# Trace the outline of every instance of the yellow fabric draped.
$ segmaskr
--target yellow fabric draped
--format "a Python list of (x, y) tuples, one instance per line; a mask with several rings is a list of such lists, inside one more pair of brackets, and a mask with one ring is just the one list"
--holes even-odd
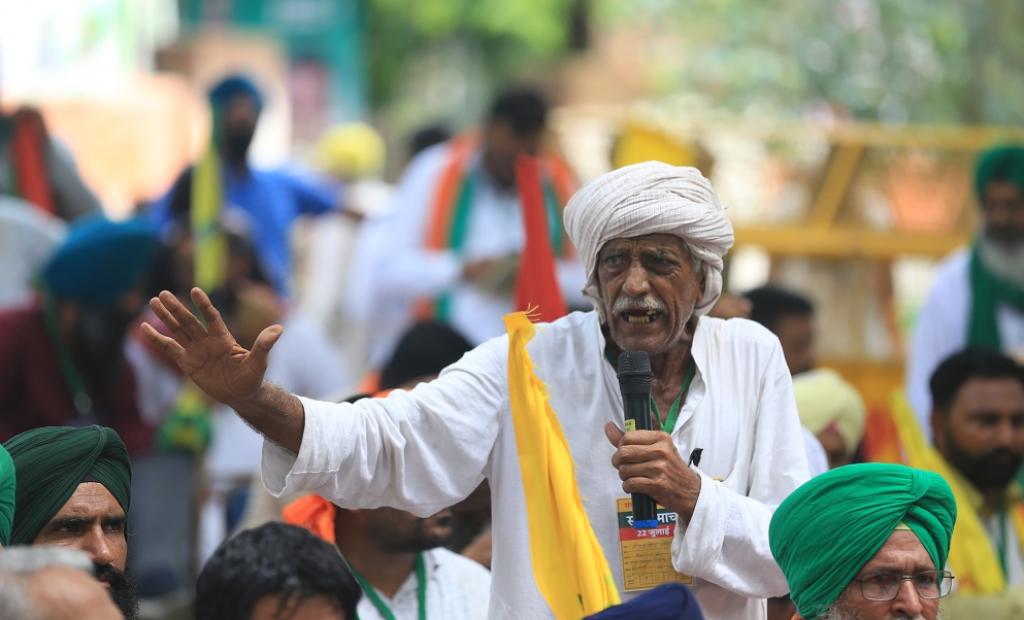
[[(958, 592), (966, 594), (989, 594), (1003, 591), (1006, 585), (997, 554), (991, 543), (976, 509), (974, 498), (977, 492), (962, 479), (926, 439), (911, 408), (901, 394), (894, 399), (892, 414), (907, 464), (911, 466), (932, 471), (942, 476), (952, 488), (957, 504), (958, 514), (953, 534), (948, 561), (948, 565), (956, 577)], [(1021, 515), (1014, 509), (1013, 520), (1019, 536), (1022, 530)]]
[(194, 246), (194, 273), (195, 285), (208, 291), (218, 289), (225, 281), (228, 258), (227, 241), (219, 229), (219, 223), (223, 196), (219, 157), (213, 139), (211, 143), (194, 169), (191, 186), (191, 198), (190, 221)]
[(576, 481), (572, 456), (557, 417), (549, 403), (546, 387), (535, 375), (527, 347), (535, 332), (535, 328), (524, 311), (505, 315), (504, 320), (509, 336), (508, 375), (511, 411), (526, 502), (532, 565), (538, 588), (558, 620), (576, 620), (619, 603), (619, 595), (607, 561), (583, 507)]

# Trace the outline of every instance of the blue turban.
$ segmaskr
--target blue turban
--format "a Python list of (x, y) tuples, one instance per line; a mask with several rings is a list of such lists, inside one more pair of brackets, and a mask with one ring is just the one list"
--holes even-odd
[(100, 306), (111, 306), (123, 294), (129, 291), (142, 281), (157, 247), (156, 238), (152, 224), (140, 217), (124, 222), (113, 222), (101, 216), (79, 220), (71, 229), (67, 237), (50, 258), (42, 272), (42, 279), (48, 291), (58, 299), (78, 301)]
[(611, 607), (594, 615), (589, 616), (584, 620), (625, 620), (637, 618), (648, 620), (703, 620), (704, 617), (692, 593), (686, 586), (676, 583), (667, 583), (647, 592), (625, 603)]
[(258, 110), (263, 108), (263, 96), (254, 81), (243, 75), (236, 74), (225, 77), (213, 86), (208, 93), (210, 105), (216, 107), (221, 107), (225, 105), (232, 99), (239, 95), (251, 97), (255, 102)]

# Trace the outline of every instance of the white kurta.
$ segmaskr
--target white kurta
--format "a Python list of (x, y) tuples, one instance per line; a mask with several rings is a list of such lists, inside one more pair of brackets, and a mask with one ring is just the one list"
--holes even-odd
[[(955, 253), (939, 265), (929, 294), (919, 313), (908, 357), (906, 387), (907, 397), (917, 416), (927, 437), (931, 439), (930, 415), (931, 411), (930, 377), (941, 362), (966, 346), (971, 303), (971, 289), (969, 275), (970, 249), (964, 249)], [(1024, 362), (1024, 315), (1003, 303), (997, 310), (997, 323), (1005, 353)]]
[[(491, 483), (494, 543), (490, 618), (548, 618), (552, 616), (535, 584), (530, 558), (525, 500), (509, 408), (507, 380), (507, 337), (498, 338), (476, 348), (430, 383), (383, 398), (338, 405), (304, 399), (305, 432), (298, 456), (265, 441), (262, 478), (272, 494), (302, 490), (316, 492), (347, 508), (397, 507), (425, 517), (466, 497), (485, 476)], [(709, 619), (765, 618), (765, 597), (786, 594), (788, 585), (769, 552), (768, 527), (773, 508), (809, 476), (789, 372), (776, 337), (759, 325), (739, 318), (727, 321), (703, 316), (698, 323), (691, 352), (698, 370), (671, 437), (685, 459), (695, 447), (704, 449), (699, 471), (703, 483), (690, 525), (678, 528), (671, 548), (675, 569), (696, 577), (694, 592)], [(617, 472), (610, 463), (614, 450), (602, 431), (607, 420), (623, 426), (623, 407), (614, 368), (604, 359), (605, 342), (595, 312), (573, 314), (541, 327), (529, 347), (538, 377), (547, 385), (575, 462), (577, 479), (586, 511), (621, 589), (621, 561), (615, 504), (624, 495)]]
[[(374, 266), (374, 312), (386, 312), (395, 307), (409, 307), (420, 298), (433, 298), (443, 293), (451, 293), (450, 324), (472, 343), (477, 344), (504, 332), (502, 317), (513, 310), (513, 298), (485, 292), (460, 279), (464, 262), (500, 258), (521, 253), (525, 243), (525, 233), (518, 193), (498, 188), (479, 167), (479, 161), (471, 164), (476, 176), (464, 245), (459, 253), (451, 251), (428, 251), (423, 247), (438, 186), (450, 156), (450, 145), (442, 144), (426, 150), (411, 162), (396, 188), (391, 210), (378, 225), (367, 229), (367, 235), (374, 235), (373, 243), (360, 243), (360, 252), (372, 254)], [(557, 273), (563, 293), (570, 304), (589, 305), (581, 293), (586, 277), (578, 260), (558, 260)], [(365, 296), (365, 290), (353, 290), (352, 295)]]
[[(443, 548), (436, 548), (424, 553), (424, 561), (426, 581), (426, 619), (475, 620), (481, 618), (488, 605), (491, 577), (488, 570), (476, 562)], [(378, 594), (389, 608), (396, 620), (418, 620), (419, 607), (416, 575), (414, 570), (391, 599), (378, 592)], [(369, 598), (365, 595), (360, 599), (357, 609), (359, 620), (384, 620), (382, 616)]]

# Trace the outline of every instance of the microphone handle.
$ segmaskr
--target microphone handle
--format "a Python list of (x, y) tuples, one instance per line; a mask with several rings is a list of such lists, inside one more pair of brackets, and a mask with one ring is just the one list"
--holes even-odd
[[(649, 396), (640, 397), (631, 395), (624, 398), (626, 430), (650, 430), (650, 415)], [(644, 494), (638, 493), (631, 493), (633, 520), (633, 527), (640, 529), (652, 529), (658, 527), (656, 504), (652, 498)]]

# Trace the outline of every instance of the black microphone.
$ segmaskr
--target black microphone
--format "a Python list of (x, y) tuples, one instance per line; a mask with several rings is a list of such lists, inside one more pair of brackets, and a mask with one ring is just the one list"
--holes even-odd
[[(652, 373), (648, 354), (644, 352), (624, 351), (619, 355), (617, 373), (624, 406), (624, 413), (626, 430), (652, 430), (650, 404)], [(658, 528), (658, 523), (655, 502), (649, 496), (638, 493), (632, 493), (633, 528), (646, 529)]]

